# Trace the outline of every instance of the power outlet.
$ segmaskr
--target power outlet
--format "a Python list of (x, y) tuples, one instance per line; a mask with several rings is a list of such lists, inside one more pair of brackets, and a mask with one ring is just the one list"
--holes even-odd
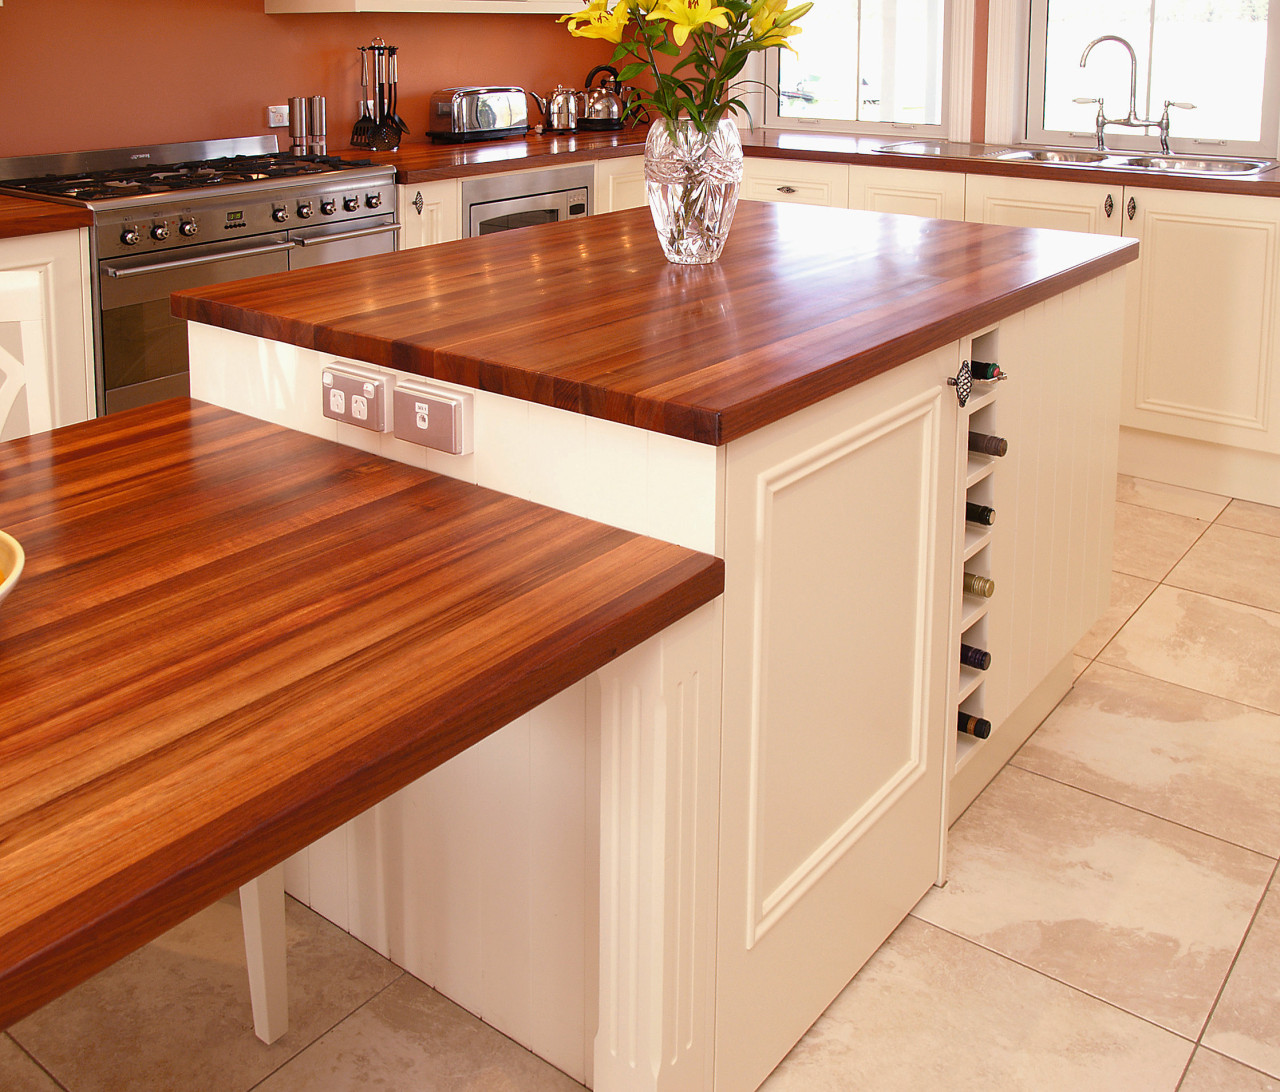
[(289, 125), (289, 105), (267, 106), (267, 126), (272, 128), (279, 127), (285, 127)]
[(472, 394), (457, 392), (410, 380), (401, 380), (393, 393), (393, 431), (395, 436), (406, 441), (454, 455), (468, 454), (473, 450), (472, 433)]
[(354, 369), (333, 365), (322, 369), (323, 399), (323, 415), (328, 418), (347, 423), (376, 432), (386, 432), (386, 413), (388, 382), (386, 377), (362, 374)]

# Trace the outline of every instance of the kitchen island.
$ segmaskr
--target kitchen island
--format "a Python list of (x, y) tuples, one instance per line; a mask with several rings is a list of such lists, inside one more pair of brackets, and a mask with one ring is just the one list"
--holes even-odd
[[(669, 715), (644, 722), (645, 694), (607, 672), (558, 696), (541, 721), (507, 728), (293, 859), (285, 878), (297, 896), (574, 1076), (601, 1089), (753, 1089), (945, 868), (945, 828), (1071, 685), (1071, 648), (1108, 601), (1125, 265), (1137, 250), (1126, 240), (796, 206), (743, 204), (721, 262), (703, 269), (667, 266), (641, 209), (175, 295), (174, 313), (191, 320), (192, 388), (198, 398), (725, 559), (723, 626), (652, 666)], [(394, 381), (425, 378), (472, 398), (474, 451), (449, 456), (322, 416), (321, 368), (336, 362)], [(963, 407), (951, 385), (967, 360), (997, 363), (1010, 382), (977, 384)], [(969, 430), (1008, 437), (1004, 459), (967, 452)], [(958, 667), (961, 636), (992, 651), (988, 673)], [(957, 738), (957, 709), (992, 721), (990, 739)], [(965, 501), (997, 508), (994, 528), (964, 523)], [(965, 594), (962, 573), (995, 579), (992, 599)], [(717, 668), (680, 676), (680, 660), (695, 653)]]

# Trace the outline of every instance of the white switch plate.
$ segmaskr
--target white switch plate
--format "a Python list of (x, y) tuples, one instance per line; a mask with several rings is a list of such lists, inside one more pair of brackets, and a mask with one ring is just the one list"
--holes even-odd
[(469, 454), (473, 449), (473, 398), (470, 393), (451, 390), (414, 380), (400, 379), (393, 394), (393, 433), (400, 439), (455, 455)]
[(284, 127), (289, 125), (289, 105), (267, 106), (267, 127)]

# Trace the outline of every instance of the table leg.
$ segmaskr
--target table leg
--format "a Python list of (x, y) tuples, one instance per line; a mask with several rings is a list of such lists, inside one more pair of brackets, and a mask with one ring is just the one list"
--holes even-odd
[(284, 865), (277, 865), (240, 888), (240, 899), (255, 1033), (264, 1043), (271, 1044), (288, 1031), (288, 1008), (286, 959)]

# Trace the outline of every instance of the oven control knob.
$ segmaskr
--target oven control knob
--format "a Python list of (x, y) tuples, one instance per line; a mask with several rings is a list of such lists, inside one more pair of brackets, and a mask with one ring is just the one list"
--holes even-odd
[(133, 226), (127, 226), (122, 231), (120, 238), (121, 243), (127, 246), (132, 246), (137, 245), (140, 241), (141, 236), (139, 230)]
[(168, 225), (164, 223), (154, 225), (151, 229), (150, 234), (153, 239), (157, 241), (163, 241), (169, 237), (169, 230)]
[(280, 223), (285, 222), (288, 218), (289, 214), (287, 209), (282, 206), (273, 207), (271, 215), (273, 221)]
[(335, 214), (336, 210), (336, 201), (333, 199), (326, 199), (321, 201), (321, 213), (326, 216)]
[(311, 202), (300, 202), (297, 207), (297, 215), (303, 219), (310, 218), (313, 213), (313, 206)]
[(355, 212), (359, 207), (359, 199), (356, 197), (352, 197), (348, 196), (343, 198), (343, 207), (346, 212)]
[(184, 237), (192, 237), (197, 234), (198, 228), (196, 221), (192, 220), (184, 220), (179, 223), (178, 231), (180, 235)]
[(368, 208), (375, 209), (381, 206), (382, 198), (380, 193), (375, 193), (366, 195), (365, 202)]

